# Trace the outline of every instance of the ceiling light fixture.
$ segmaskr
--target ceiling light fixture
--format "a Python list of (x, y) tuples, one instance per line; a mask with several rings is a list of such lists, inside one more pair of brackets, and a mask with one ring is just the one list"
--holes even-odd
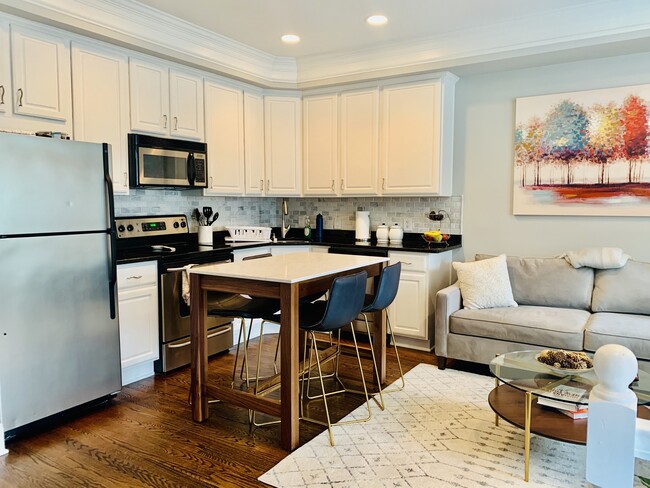
[(299, 42), (301, 38), (297, 35), (293, 34), (286, 34), (281, 36), (281, 40), (286, 43), (290, 44), (294, 44)]
[(366, 21), (369, 25), (376, 26), (380, 26), (386, 24), (388, 21), (387, 17), (383, 15), (372, 15), (367, 18)]

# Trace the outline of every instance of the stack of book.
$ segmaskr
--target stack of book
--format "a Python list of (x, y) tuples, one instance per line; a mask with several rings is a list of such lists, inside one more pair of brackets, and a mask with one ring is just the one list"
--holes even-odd
[(578, 403), (586, 398), (586, 390), (579, 388), (563, 385), (559, 385), (544, 393), (545, 396), (538, 397), (538, 404), (556, 409), (560, 412), (574, 419), (580, 419), (587, 418), (588, 412), (588, 405), (584, 403)]

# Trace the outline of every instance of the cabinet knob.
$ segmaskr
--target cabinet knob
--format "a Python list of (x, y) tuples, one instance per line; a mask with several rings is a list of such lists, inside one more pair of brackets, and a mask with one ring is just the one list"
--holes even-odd
[(210, 183), (210, 188), (213, 188), (213, 177), (211, 176), (209, 177)]
[(142, 277), (142, 275), (136, 275), (138, 276), (133, 275), (135, 276), (130, 276), (126, 278), (127, 280), (136, 279), (141, 279)]
[(333, 193), (335, 190), (335, 181), (336, 180), (332, 179), (332, 182), (331, 189)]
[(267, 179), (267, 186), (266, 191), (268, 192), (270, 188), (270, 179)]
[(385, 178), (382, 178), (382, 190), (385, 190)]
[(167, 116), (165, 113), (163, 116), (163, 128), (167, 128)]
[(263, 179), (260, 179), (260, 183), (259, 187), (260, 191), (263, 191), (264, 190), (264, 186)]
[(18, 107), (22, 107), (23, 105), (23, 89), (21, 88), (19, 88), (17, 92), (18, 96)]
[(123, 172), (123, 185), (126, 189), (127, 185), (128, 187), (127, 172)]
[(341, 179), (341, 183), (340, 188), (342, 192), (344, 189), (344, 181), (345, 180)]
[(4, 85), (0, 85), (0, 105), (4, 105), (5, 88)]
[(177, 130), (178, 128), (178, 117), (175, 116), (173, 119), (174, 119), (174, 130)]

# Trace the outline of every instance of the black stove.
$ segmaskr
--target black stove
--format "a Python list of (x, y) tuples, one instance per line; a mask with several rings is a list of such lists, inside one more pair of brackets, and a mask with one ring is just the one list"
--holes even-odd
[(224, 245), (208, 246), (200, 246), (197, 239), (197, 235), (189, 232), (189, 227), (186, 216), (182, 214), (156, 216), (116, 217), (118, 260), (139, 260), (158, 259), (162, 273), (169, 267), (183, 266), (189, 264), (202, 264), (226, 260), (232, 257), (230, 248)]

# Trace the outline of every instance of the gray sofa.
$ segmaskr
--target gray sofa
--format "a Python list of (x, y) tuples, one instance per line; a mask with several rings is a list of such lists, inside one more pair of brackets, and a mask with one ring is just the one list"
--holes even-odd
[[(519, 306), (473, 310), (463, 309), (461, 291), (456, 283), (439, 291), (436, 296), (435, 347), (439, 368), (445, 369), (447, 357), (487, 364), (498, 354), (516, 350), (554, 348), (594, 351), (604, 344), (615, 343), (626, 346), (641, 360), (650, 360), (650, 263), (628, 260), (623, 267), (615, 269), (574, 268), (564, 258), (529, 258), (507, 257), (507, 265), (514, 298)], [(477, 255), (476, 260), (493, 256)]]

